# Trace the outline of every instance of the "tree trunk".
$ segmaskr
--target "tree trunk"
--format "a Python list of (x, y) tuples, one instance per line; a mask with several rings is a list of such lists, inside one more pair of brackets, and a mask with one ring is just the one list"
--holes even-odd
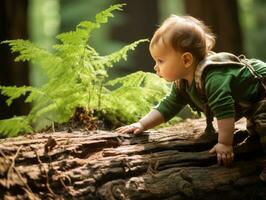
[[(215, 144), (217, 135), (202, 135), (204, 128), (204, 120), (190, 120), (173, 127), (145, 133), (137, 136), (125, 134), (121, 135), (113, 132), (101, 131), (76, 131), (69, 133), (64, 131), (60, 132), (36, 134), (22, 137), (0, 140), (0, 199), (112, 199), (196, 199), (266, 199), (266, 185), (261, 183), (258, 176), (263, 166), (263, 157), (257, 138), (250, 138), (235, 147), (236, 160), (232, 167), (227, 168), (216, 165), (216, 157), (207, 151)], [(239, 137), (245, 135), (237, 134), (238, 142), (244, 140)]]
[[(21, 39), (27, 39), (27, 4), (28, 6), (27, 0), (2, 0), (0, 8), (1, 17), (0, 24), (0, 40)], [(18, 85), (16, 86), (29, 85), (29, 80), (28, 76), (29, 72), (28, 65), (29, 64), (20, 62), (15, 64), (14, 59), (15, 56), (13, 56), (8, 46), (1, 43), (0, 48), (0, 57), (1, 55), (0, 64), (0, 85), (9, 86)], [(10, 107), (5, 106), (5, 98), (2, 96), (0, 96), (0, 119), (12, 117), (14, 115), (20, 115), (27, 114), (29, 109), (29, 105), (25, 105), (21, 99), (15, 101), (15, 103)]]
[(219, 52), (221, 51), (225, 51), (233, 53), (237, 55), (243, 53), (243, 47), (242, 34), (240, 25), (239, 21), (237, 0), (222, 0), (224, 1), (216, 0), (211, 1), (207, 0), (185, 0), (185, 6), (187, 14), (191, 15), (201, 20), (210, 27), (217, 37), (217, 41), (216, 46), (214, 50)]

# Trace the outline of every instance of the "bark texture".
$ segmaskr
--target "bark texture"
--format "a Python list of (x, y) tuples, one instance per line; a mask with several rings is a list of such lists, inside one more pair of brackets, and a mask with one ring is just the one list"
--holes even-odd
[(264, 157), (257, 138), (249, 138), (245, 140), (245, 132), (237, 134), (235, 139), (238, 143), (235, 148), (236, 160), (230, 169), (216, 165), (216, 156), (207, 152), (215, 143), (218, 135), (202, 135), (205, 125), (205, 120), (189, 120), (174, 127), (151, 131), (138, 136), (124, 135), (106, 131), (94, 131), (88, 132), (74, 131), (70, 133), (66, 131), (51, 133), (43, 133), (8, 139), (0, 140), (0, 199), (112, 199), (134, 199), (138, 200), (143, 199), (225, 199), (266, 199), (266, 185), (259, 180), (258, 176), (263, 167)]

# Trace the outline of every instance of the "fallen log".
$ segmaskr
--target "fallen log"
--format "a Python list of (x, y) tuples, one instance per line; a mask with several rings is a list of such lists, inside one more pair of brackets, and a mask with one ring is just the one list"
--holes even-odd
[[(127, 134), (123, 135), (107, 131), (74, 131), (70, 133), (66, 132), (42, 133), (0, 140), (0, 199), (122, 199), (210, 199), (266, 199), (266, 185), (259, 180), (258, 175), (266, 163), (258, 139), (254, 137), (247, 137), (244, 132), (235, 136), (235, 148), (236, 160), (230, 168), (223, 167), (216, 164), (216, 157), (207, 151), (216, 143), (217, 135), (204, 135), (205, 119), (198, 120), (188, 120), (173, 127), (149, 131), (138, 136)], [(243, 123), (239, 123), (238, 128), (243, 129)]]

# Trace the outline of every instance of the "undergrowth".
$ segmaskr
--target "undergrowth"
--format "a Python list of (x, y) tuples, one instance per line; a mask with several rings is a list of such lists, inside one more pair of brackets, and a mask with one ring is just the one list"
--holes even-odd
[(28, 133), (40, 130), (54, 123), (63, 123), (69, 121), (73, 116), (77, 108), (82, 108), (91, 112), (113, 124), (113, 127), (135, 121), (149, 110), (168, 90), (168, 88), (164, 81), (153, 74), (140, 71), (129, 75), (111, 80), (107, 80), (109, 69), (122, 59), (126, 60), (128, 51), (133, 50), (141, 43), (148, 41), (145, 39), (139, 40), (128, 45), (119, 50), (108, 55), (102, 56), (90, 45), (90, 39), (93, 31), (100, 28), (102, 24), (107, 23), (110, 17), (113, 17), (112, 12), (116, 10), (122, 10), (123, 4), (117, 4), (97, 14), (94, 22), (90, 21), (84, 21), (78, 24), (75, 30), (60, 34), (56, 37), (59, 41), (51, 51), (39, 47), (30, 41), (20, 39), (3, 41), (2, 43), (7, 44), (11, 47), (11, 51), (19, 54), (15, 59), (16, 62), (23, 61), (29, 61), (33, 63), (37, 63), (42, 67), (48, 78), (48, 82), (39, 87), (25, 86), (20, 87), (12, 86), (0, 86), (1, 94), (8, 97), (6, 104), (11, 105), (13, 101), (23, 95), (26, 95), (25, 103), (32, 103), (32, 108), (28, 115), (24, 116), (15, 116), (9, 119), (0, 120), (0, 135), (5, 137), (8, 136), (15, 136), (21, 133)]

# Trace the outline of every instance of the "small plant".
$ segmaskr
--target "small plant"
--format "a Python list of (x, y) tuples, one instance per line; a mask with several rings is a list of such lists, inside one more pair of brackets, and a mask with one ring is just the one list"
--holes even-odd
[(63, 33), (56, 37), (61, 42), (53, 46), (53, 50), (50, 53), (48, 50), (40, 48), (28, 40), (10, 40), (2, 42), (8, 44), (11, 48), (12, 52), (18, 52), (19, 54), (14, 61), (29, 61), (40, 64), (48, 78), (47, 83), (38, 88), (29, 86), (18, 87), (14, 86), (0, 86), (1, 94), (9, 97), (6, 102), (9, 106), (14, 100), (22, 95), (26, 95), (25, 103), (32, 103), (33, 107), (27, 116), (16, 116), (10, 119), (0, 120), (0, 135), (5, 136), (15, 136), (20, 133), (27, 133), (39, 130), (52, 123), (61, 123), (66, 122), (73, 116), (76, 109), (81, 108), (94, 111), (115, 124), (122, 123), (129, 123), (136, 120), (150, 109), (150, 107), (162, 97), (168, 89), (165, 83), (155, 75), (150, 73), (138, 72), (115, 80), (107, 81), (108, 76), (107, 69), (113, 67), (113, 65), (122, 59), (127, 60), (127, 51), (135, 49), (137, 45), (148, 40), (140, 40), (126, 46), (118, 51), (105, 56), (100, 56), (93, 47), (89, 46), (89, 40), (94, 29), (100, 28), (101, 24), (107, 23), (109, 18), (113, 16), (112, 11), (122, 9), (123, 4), (117, 4), (97, 14), (95, 22), (88, 21), (84, 21), (78, 24), (75, 31)]

